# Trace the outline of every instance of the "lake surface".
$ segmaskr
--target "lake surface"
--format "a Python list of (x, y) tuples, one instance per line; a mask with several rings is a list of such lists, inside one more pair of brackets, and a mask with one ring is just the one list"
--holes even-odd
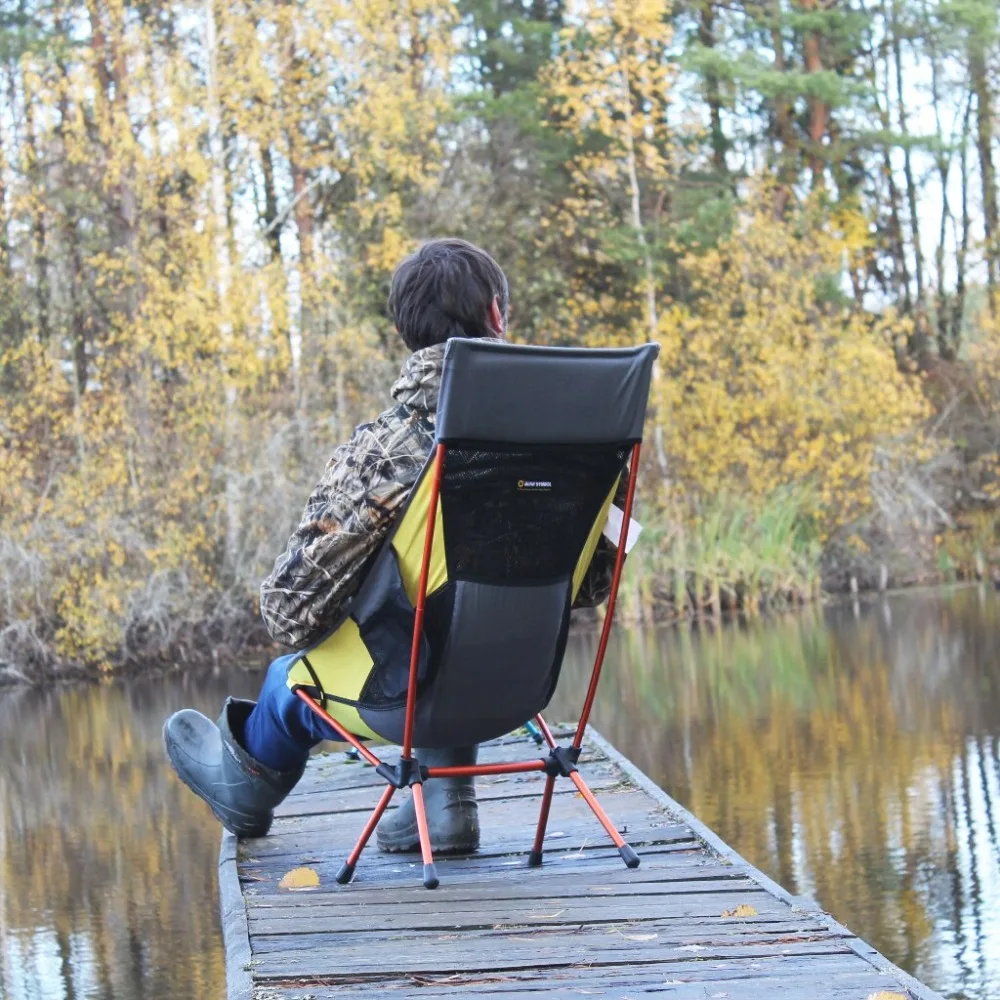
[[(618, 747), (753, 863), (794, 892), (810, 895), (891, 959), (950, 997), (1000, 1000), (1000, 602), (992, 589), (972, 587), (950, 592), (915, 592), (823, 609), (749, 626), (654, 631), (621, 628), (610, 651), (594, 722)], [(258, 677), (205, 674), (40, 692), (0, 690), (0, 997), (4, 1000), (165, 1000), (176, 997), (223, 1000), (225, 989), (215, 881), (219, 831), (207, 810), (170, 775), (162, 756), (159, 730), (166, 714), (191, 705), (214, 717), (226, 693), (253, 696)], [(573, 638), (564, 680), (584, 678), (596, 640), (586, 634)], [(549, 718), (568, 717), (583, 683), (563, 684)]]

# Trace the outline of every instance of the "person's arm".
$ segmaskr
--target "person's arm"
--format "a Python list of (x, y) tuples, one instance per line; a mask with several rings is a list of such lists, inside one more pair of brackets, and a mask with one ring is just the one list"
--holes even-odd
[[(609, 597), (617, 551), (617, 547), (602, 534), (599, 540), (579, 591), (573, 604), (573, 608), (595, 607), (603, 603)], [(614, 498), (613, 503), (623, 510), (626, 502), (629, 473), (629, 469), (627, 465), (622, 473)]]
[[(260, 590), (261, 613), (270, 635), (277, 641), (296, 648), (307, 646), (333, 625), (347, 600), (358, 591), (368, 561), (388, 534), (396, 513), (404, 502), (415, 477), (386, 474), (385, 442), (380, 440), (376, 425), (366, 424), (356, 428), (349, 443), (337, 449), (307, 503), (299, 524)], [(421, 455), (411, 463), (419, 471)]]

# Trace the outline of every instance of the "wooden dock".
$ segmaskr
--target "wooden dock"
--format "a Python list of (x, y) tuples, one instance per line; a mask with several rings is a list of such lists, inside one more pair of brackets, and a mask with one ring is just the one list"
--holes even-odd
[[(745, 861), (597, 735), (590, 732), (580, 767), (583, 774), (643, 860), (640, 868), (629, 872), (568, 780), (557, 784), (542, 869), (527, 869), (525, 860), (536, 822), (542, 778), (537, 774), (478, 779), (483, 845), (475, 856), (438, 860), (441, 887), (431, 892), (421, 887), (419, 857), (381, 855), (371, 843), (350, 886), (338, 887), (333, 878), (385, 783), (367, 766), (338, 753), (314, 757), (298, 789), (282, 806), (269, 837), (240, 843), (226, 833), (219, 861), (229, 1000), (311, 1000), (388, 997), (404, 1000), (498, 996), (504, 1000), (559, 1000), (584, 997), (632, 998), (653, 993), (689, 1000), (784, 1000), (941, 998), (900, 970), (810, 902), (794, 898)], [(528, 739), (509, 737), (483, 747), (481, 761), (520, 759), (535, 754)], [(283, 889), (280, 881), (296, 867), (316, 871), (320, 885), (312, 889)]]

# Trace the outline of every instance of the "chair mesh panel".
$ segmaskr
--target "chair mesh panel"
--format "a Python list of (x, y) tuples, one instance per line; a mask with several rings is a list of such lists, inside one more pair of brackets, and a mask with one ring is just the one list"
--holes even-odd
[[(383, 708), (387, 706), (405, 704), (409, 664), (409, 645), (401, 652), (394, 662), (374, 663), (359, 699), (359, 704), (366, 707)], [(430, 654), (425, 671), (418, 676), (418, 695), (422, 693), (434, 680), (436, 663), (445, 646), (451, 621), (454, 601), (454, 587), (450, 584), (426, 598), (424, 625), (424, 634), (427, 640)]]
[(511, 447), (455, 443), (446, 450), (441, 490), (449, 579), (495, 584), (539, 583), (570, 577), (603, 502), (623, 468), (629, 450), (627, 445), (556, 445)]

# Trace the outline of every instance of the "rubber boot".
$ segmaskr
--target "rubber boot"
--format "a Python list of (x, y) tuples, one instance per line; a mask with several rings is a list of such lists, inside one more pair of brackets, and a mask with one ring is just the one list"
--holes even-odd
[(209, 805), (223, 826), (238, 837), (261, 837), (267, 834), (273, 819), (273, 811), (298, 782), (304, 770), (305, 763), (290, 771), (280, 772), (259, 763), (241, 745), (244, 724), (255, 703), (231, 698), (226, 701), (217, 724), (195, 710), (186, 709), (173, 714), (164, 725), (164, 741), (167, 755), (174, 769), (183, 782)]
[[(474, 777), (428, 779), (422, 786), (432, 848), (436, 854), (469, 853), (479, 848), (480, 832)], [(399, 808), (387, 814), (377, 826), (378, 849), (385, 852), (412, 852), (421, 850), (412, 794)], [(478, 747), (456, 748), (439, 750), (415, 749), (414, 753), (421, 765), (429, 767), (466, 766), (476, 764)]]

